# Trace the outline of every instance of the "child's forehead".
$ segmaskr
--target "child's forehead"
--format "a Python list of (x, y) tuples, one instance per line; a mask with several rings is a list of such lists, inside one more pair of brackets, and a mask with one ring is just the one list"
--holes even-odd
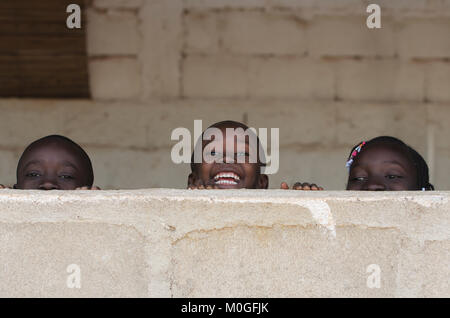
[(213, 128), (221, 130), (222, 132), (223, 133), (237, 131), (235, 132), (241, 131), (245, 131), (250, 128), (246, 126), (247, 125), (236, 123), (229, 123), (225, 124), (216, 124), (209, 127), (208, 128), (207, 130), (211, 128)]
[(69, 143), (62, 140), (51, 140), (49, 141), (45, 141), (33, 144), (28, 148), (25, 151), (23, 155), (23, 161), (31, 161), (36, 159), (39, 157), (51, 157), (55, 159), (66, 160), (68, 158), (76, 162), (82, 162), (83, 158), (83, 154), (75, 147)]
[(205, 135), (202, 144), (203, 149), (208, 145), (218, 147), (216, 146), (231, 147), (241, 147), (258, 149), (258, 140), (256, 135), (250, 135), (243, 133), (235, 132), (237, 133), (230, 132), (228, 133), (221, 133), (223, 134), (218, 136), (215, 134)]
[(54, 140), (50, 140), (40, 141), (31, 145), (30, 146), (27, 150), (30, 152), (36, 152), (44, 150), (64, 150), (76, 153), (80, 151), (76, 151), (75, 147), (68, 142), (63, 140), (55, 139)]
[(384, 142), (386, 143), (378, 142), (380, 143), (369, 144), (364, 147), (359, 155), (356, 157), (355, 161), (360, 162), (361, 160), (365, 160), (385, 159), (394, 158), (399, 161), (409, 164), (413, 164), (411, 157), (405, 147), (401, 145), (394, 143)]
[[(228, 139), (234, 137), (239, 139), (237, 140), (244, 140), (245, 136), (245, 142), (248, 143), (250, 138), (258, 138), (255, 132), (244, 124), (234, 123), (230, 123), (232, 124), (226, 123), (228, 124), (223, 124), (213, 125), (207, 128), (203, 133), (203, 137), (207, 137), (213, 139), (217, 139), (217, 137), (222, 137), (222, 139)], [(217, 130), (221, 132), (222, 136), (217, 136)]]
[(390, 152), (394, 152), (402, 155), (407, 156), (407, 152), (405, 147), (399, 144), (391, 142), (377, 142), (372, 144), (370, 142), (367, 146), (366, 144), (365, 150), (363, 147), (363, 152), (372, 151), (378, 151), (383, 152), (381, 151)]

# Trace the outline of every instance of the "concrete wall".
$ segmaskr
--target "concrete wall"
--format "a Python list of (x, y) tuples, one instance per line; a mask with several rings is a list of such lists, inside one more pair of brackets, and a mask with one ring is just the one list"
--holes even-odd
[(104, 188), (185, 187), (188, 166), (175, 166), (170, 159), (170, 132), (177, 127), (193, 128), (193, 119), (203, 119), (205, 127), (213, 122), (225, 119), (244, 121), (257, 128), (280, 127), (281, 149), (281, 167), (279, 173), (271, 177), (271, 187), (276, 189), (281, 181), (314, 181), (330, 189), (344, 189), (346, 178), (344, 164), (351, 147), (361, 140), (384, 134), (399, 136), (422, 153), (430, 165), (432, 181), (438, 189), (450, 189), (450, 144), (448, 123), (450, 116), (450, 2), (446, 0), (377, 0), (382, 9), (382, 30), (369, 30), (365, 25), (367, 1), (359, 0), (122, 0), (93, 0), (88, 10), (86, 24), (92, 101), (0, 99), (0, 183), (14, 184), (14, 170), (18, 157), (25, 146), (39, 137), (52, 133), (62, 133), (81, 143), (93, 158), (97, 184)]
[[(0, 296), (127, 297), (313, 297), (324, 296), (347, 297), (450, 297), (450, 194), (446, 192), (424, 193), (409, 193), (299, 192), (279, 190), (215, 190), (211, 191), (152, 189), (154, 190), (51, 192), (0, 190)], [(379, 273), (379, 288), (369, 288), (366, 282)], [(74, 268), (79, 269), (79, 281), (74, 279)], [(78, 282), (81, 288), (68, 288)], [(367, 272), (376, 267), (380, 272)]]

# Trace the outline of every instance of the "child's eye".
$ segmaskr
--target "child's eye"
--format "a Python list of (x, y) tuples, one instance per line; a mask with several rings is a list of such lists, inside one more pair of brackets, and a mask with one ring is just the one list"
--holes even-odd
[(389, 179), (395, 179), (402, 178), (402, 176), (396, 175), (387, 175), (386, 178)]
[(61, 175), (60, 178), (70, 180), (70, 179), (74, 179), (74, 177), (70, 175)]
[(216, 162), (220, 161), (222, 157), (222, 153), (216, 151), (213, 151), (205, 153), (204, 158), (206, 161), (211, 162)]
[(37, 172), (29, 172), (31, 173), (27, 173), (26, 176), (27, 177), (40, 177), (41, 175)]
[(350, 180), (355, 181), (357, 181), (362, 182), (366, 180), (366, 177), (355, 177)]

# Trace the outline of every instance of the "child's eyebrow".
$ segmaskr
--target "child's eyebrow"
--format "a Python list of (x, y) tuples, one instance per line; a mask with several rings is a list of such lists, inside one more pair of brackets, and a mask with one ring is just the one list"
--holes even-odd
[(390, 164), (394, 164), (402, 167), (405, 166), (401, 163), (395, 160), (391, 160), (393, 161), (384, 161), (383, 164), (385, 163)]
[(23, 168), (25, 169), (29, 167), (30, 165), (37, 164), (41, 163), (41, 161), (36, 159), (34, 160), (32, 160), (25, 164)]
[(72, 163), (68, 161), (63, 161), (63, 165), (66, 167), (71, 167), (76, 170), (78, 171), (78, 167)]

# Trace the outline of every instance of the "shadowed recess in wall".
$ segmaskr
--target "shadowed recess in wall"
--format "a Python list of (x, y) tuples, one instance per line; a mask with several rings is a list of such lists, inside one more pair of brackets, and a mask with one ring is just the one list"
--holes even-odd
[[(0, 1), (0, 97), (90, 97), (89, 88), (86, 49), (85, 22), (83, 14), (84, 0), (18, 0), (14, 1)], [(66, 12), (67, 6), (73, 3), (79, 5), (81, 9), (81, 28), (69, 29), (65, 23), (70, 14)]]

